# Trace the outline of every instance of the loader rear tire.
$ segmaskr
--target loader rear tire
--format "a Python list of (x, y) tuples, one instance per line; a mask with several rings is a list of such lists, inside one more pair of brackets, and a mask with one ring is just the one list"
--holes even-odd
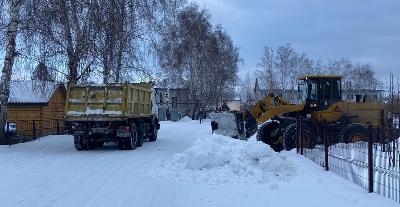
[(351, 123), (344, 127), (340, 134), (339, 138), (339, 142), (342, 143), (348, 144), (349, 143), (354, 143), (363, 141), (367, 141), (369, 136), (369, 132), (368, 130), (363, 124), (359, 123)]

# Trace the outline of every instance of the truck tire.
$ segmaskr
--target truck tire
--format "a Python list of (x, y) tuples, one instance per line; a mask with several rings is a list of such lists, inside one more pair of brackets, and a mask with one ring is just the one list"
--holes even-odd
[(138, 147), (142, 147), (143, 146), (144, 138), (142, 134), (140, 133), (138, 133), (138, 138), (136, 146), (138, 149)]
[(294, 124), (291, 124), (287, 127), (286, 128), (283, 133), (282, 138), (283, 136), (283, 149), (289, 151), (295, 148), (296, 146), (296, 123), (292, 123)]
[(104, 142), (94, 142), (93, 144), (94, 148), (103, 148), (104, 146)]
[(89, 139), (85, 136), (74, 136), (74, 145), (77, 151), (86, 150), (90, 150), (90, 146)]
[(125, 139), (127, 138), (119, 138), (117, 142), (119, 150), (125, 150)]
[(83, 150), (81, 139), (81, 136), (75, 135), (74, 138), (74, 145), (76, 150), (79, 151)]
[(143, 123), (141, 123), (137, 125), (137, 130), (138, 140), (136, 145), (137, 149), (138, 147), (142, 147), (143, 143), (144, 143), (145, 135), (144, 130)]
[(158, 127), (152, 126), (150, 130), (151, 135), (149, 135), (148, 140), (149, 138), (149, 142), (155, 142), (157, 140), (158, 132), (157, 128)]
[(139, 140), (137, 139), (139, 138), (138, 129), (137, 125), (133, 122), (132, 122), (130, 126), (130, 128), (131, 134), (130, 132), (130, 137), (126, 138), (125, 139), (125, 149), (128, 150), (132, 150), (136, 149)]
[(341, 143), (345, 143), (345, 144), (358, 142), (362, 141), (366, 141), (368, 140), (369, 132), (368, 130), (363, 124), (359, 123), (351, 123), (344, 127), (341, 132), (339, 138), (339, 142)]

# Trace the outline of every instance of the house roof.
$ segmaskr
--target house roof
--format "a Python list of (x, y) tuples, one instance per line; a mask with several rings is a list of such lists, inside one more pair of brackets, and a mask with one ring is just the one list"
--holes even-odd
[(343, 77), (339, 75), (307, 75), (299, 77), (299, 80), (303, 80), (309, 78), (311, 79), (316, 78), (331, 78), (338, 79), (342, 79)]
[(63, 84), (57, 82), (41, 81), (37, 81), (26, 80), (22, 81), (12, 81), (10, 85), (10, 89), (9, 104), (35, 104), (48, 103), (58, 87), (63, 87)]

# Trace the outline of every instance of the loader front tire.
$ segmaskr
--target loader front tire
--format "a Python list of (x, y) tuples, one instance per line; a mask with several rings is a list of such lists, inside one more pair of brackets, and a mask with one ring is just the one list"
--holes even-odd
[(290, 124), (284, 131), (282, 136), (283, 138), (283, 149), (289, 151), (295, 148), (296, 146), (296, 132), (297, 126), (296, 128), (296, 123), (292, 124)]
[(280, 123), (277, 121), (271, 121), (273, 122), (266, 123), (261, 126), (258, 130), (257, 135), (256, 137), (258, 141), (261, 141), (270, 146), (274, 151), (278, 152), (282, 151), (283, 148), (282, 143), (282, 133), (280, 127)]

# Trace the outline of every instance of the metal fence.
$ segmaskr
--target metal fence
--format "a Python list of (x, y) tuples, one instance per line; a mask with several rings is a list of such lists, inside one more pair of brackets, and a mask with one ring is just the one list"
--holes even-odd
[(8, 121), (6, 124), (5, 129), (7, 141), (8, 144), (14, 144), (21, 143), (34, 140), (40, 137), (51, 135), (57, 135), (64, 134), (66, 129), (65, 125), (64, 120), (54, 119), (46, 119), (44, 120), (34, 120), (16, 121), (12, 121), (14, 122)]
[(399, 138), (400, 134), (398, 127), (389, 126), (385, 127), (382, 126), (378, 134), (369, 125), (369, 136), (367, 141), (362, 141), (355, 143), (340, 143), (338, 140), (340, 130), (337, 126), (328, 124), (322, 124), (319, 130), (321, 132), (323, 143), (317, 145), (311, 149), (303, 148), (301, 139), (299, 139), (297, 150), (298, 152), (323, 167), (327, 171), (331, 171), (359, 185), (370, 192), (375, 192), (383, 196), (394, 200), (400, 203), (400, 150), (399, 146), (400, 142)]

